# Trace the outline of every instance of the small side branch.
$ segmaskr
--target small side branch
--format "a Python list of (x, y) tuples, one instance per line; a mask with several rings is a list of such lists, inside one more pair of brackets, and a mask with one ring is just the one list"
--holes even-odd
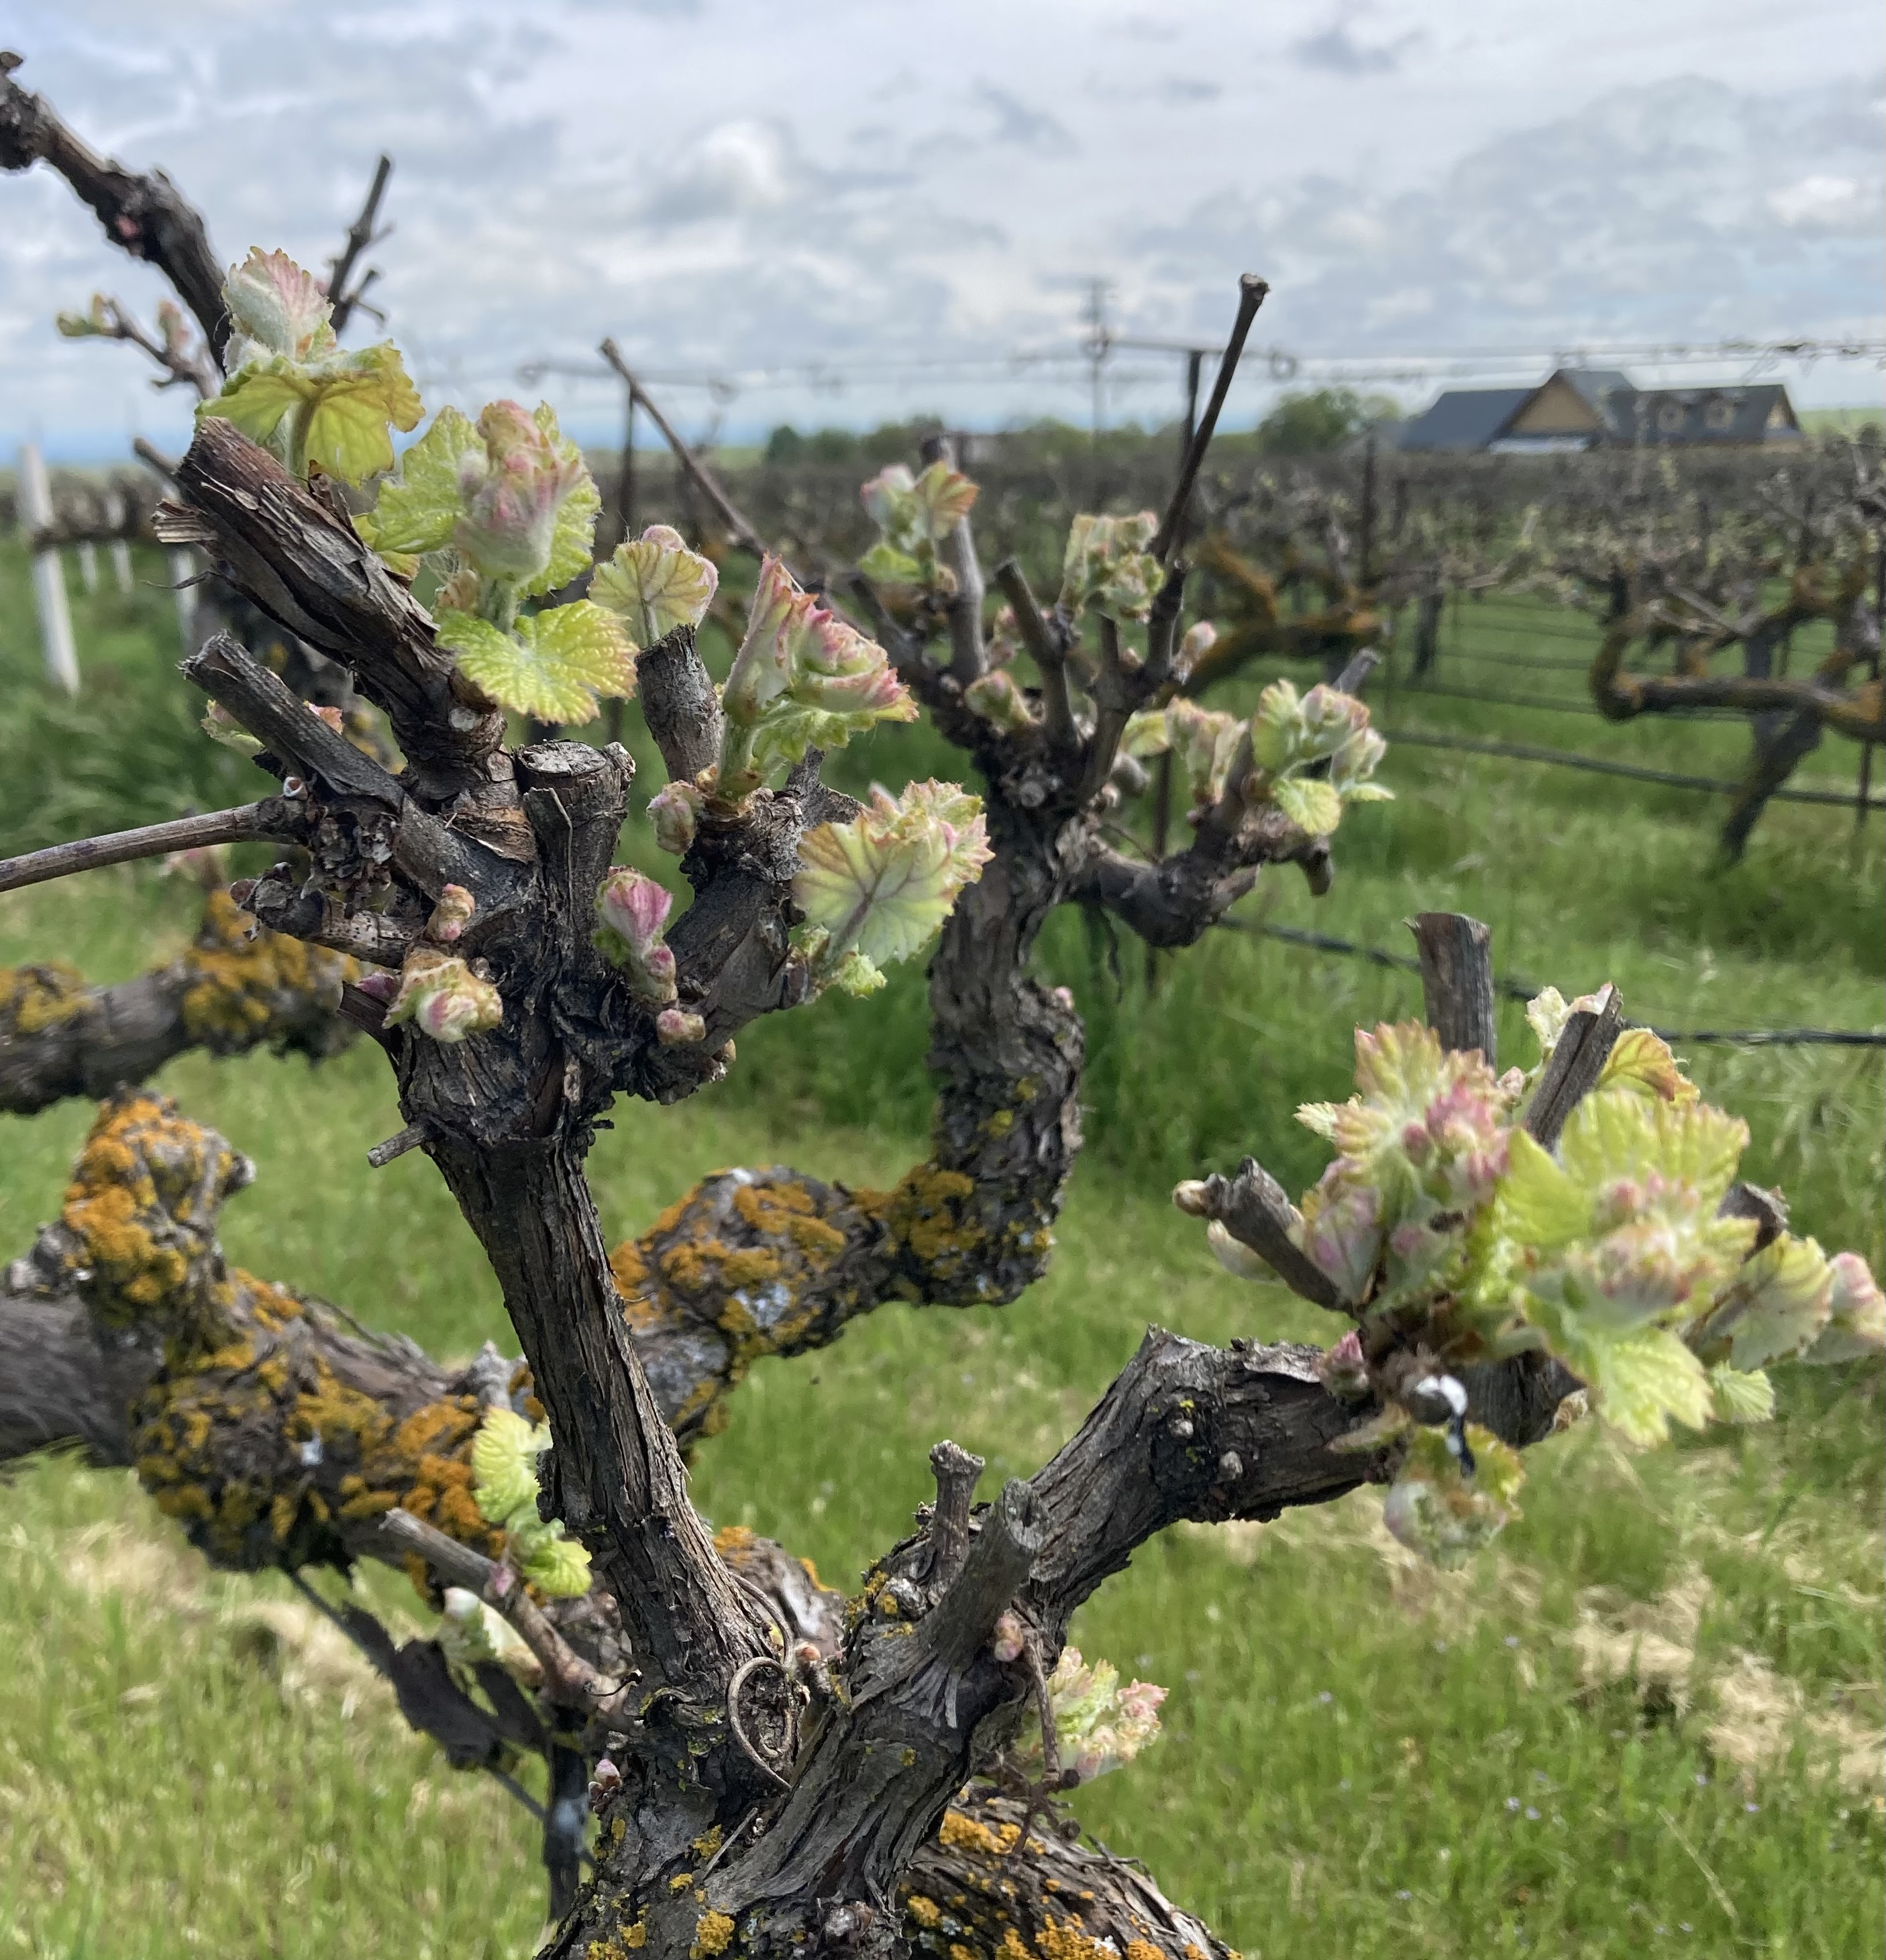
[(332, 310), (331, 324), (336, 336), (343, 331), (355, 307), (370, 312), (374, 310), (362, 306), (363, 294), (378, 273), (370, 269), (350, 291), (348, 284), (360, 255), (387, 233), (376, 231), (379, 209), (393, 167), (390, 157), (381, 155), (362, 210), (348, 230), (341, 253), (330, 262), (327, 290)]
[(0, 51), (0, 169), (20, 171), (42, 160), (61, 176), (97, 218), (110, 243), (159, 267), (197, 319), (219, 364), (231, 329), (222, 298), (224, 264), (211, 246), (202, 218), (161, 173), (142, 176), (93, 151), (68, 127), (44, 100), (21, 88), (12, 78), (23, 57)]
[(297, 842), (304, 830), (303, 816), (290, 799), (272, 797), (250, 804), (81, 840), (0, 861), (0, 893), (103, 867), (206, 846), (257, 841)]
[(1018, 562), (1011, 557), (1003, 561), (995, 573), (996, 581), (1015, 612), (1018, 632), (1036, 664), (1041, 680), (1044, 737), (1050, 749), (1071, 749), (1076, 740), (1063, 651), (1053, 626), (1043, 615)]
[(1350, 1310), (1335, 1283), (1295, 1243), (1291, 1231), (1298, 1221), (1295, 1210), (1280, 1184), (1254, 1158), (1247, 1157), (1232, 1180), (1218, 1175), (1180, 1187), (1181, 1207), (1191, 1214), (1221, 1223), (1232, 1237), (1261, 1257), (1294, 1293), (1320, 1307), (1339, 1312)]
[(1189, 445), (1173, 496), (1150, 550), (1162, 566), (1169, 565), (1183, 538), (1186, 517), (1196, 481), (1243, 352), (1251, 324), (1269, 290), (1267, 282), (1249, 273), (1241, 275), (1238, 311), (1208, 402)]
[(756, 530), (733, 504), (712, 475), (690, 449), (626, 364), (612, 338), (604, 338), (599, 349), (604, 358), (632, 391), (634, 399), (654, 422), (684, 471), (712, 506), (732, 543), (757, 557), (767, 555), (767, 547)]

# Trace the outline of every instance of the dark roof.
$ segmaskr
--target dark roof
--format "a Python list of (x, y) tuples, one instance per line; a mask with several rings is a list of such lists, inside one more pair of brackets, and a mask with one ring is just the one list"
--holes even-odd
[(1510, 417), (1537, 393), (1537, 387), (1445, 391), (1427, 411), (1407, 424), (1402, 431), (1399, 446), (1406, 450), (1479, 450), (1493, 440)]
[(1620, 409), (1616, 434), (1617, 440), (1649, 443), (1757, 444), (1768, 438), (1768, 418), (1779, 402), (1784, 411), (1786, 436), (1795, 437), (1800, 432), (1782, 383), (1767, 383), (1728, 388), (1691, 388), (1639, 390)]

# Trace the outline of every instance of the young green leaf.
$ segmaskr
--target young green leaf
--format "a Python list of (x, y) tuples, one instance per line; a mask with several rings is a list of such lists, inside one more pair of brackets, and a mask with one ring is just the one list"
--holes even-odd
[(595, 717), (599, 695), (627, 697), (636, 686), (632, 653), (617, 621), (600, 607), (586, 600), (518, 619), (509, 633), (472, 614), (442, 612), (438, 622), (438, 643), (455, 653), (460, 672), (493, 702), (544, 721), (580, 724)]
[(699, 626), (718, 588), (718, 571), (711, 561), (688, 549), (680, 534), (670, 527), (658, 525), (647, 528), (640, 539), (620, 544), (610, 560), (598, 568), (591, 587), (591, 598), (622, 620), (631, 646), (638, 652), (648, 649), (682, 625)]

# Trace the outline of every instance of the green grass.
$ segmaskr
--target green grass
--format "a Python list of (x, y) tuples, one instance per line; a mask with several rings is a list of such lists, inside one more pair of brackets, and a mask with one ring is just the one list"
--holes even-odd
[[(1849, 1955), (1877, 1951), (1882, 1920), (1881, 1449), (1886, 1377), (1878, 1367), (1794, 1377), (1776, 1424), (1633, 1455), (1588, 1426), (1534, 1452), (1524, 1519), (1469, 1573), (1445, 1579), (1413, 1566), (1384, 1535), (1370, 1495), (1270, 1526), (1168, 1534), (1083, 1612), (1076, 1640), (1171, 1690), (1164, 1739), (1079, 1799), (1090, 1825), (1250, 1955)], [(530, 1825), (500, 1793), (411, 1738), (282, 1584), (212, 1576), (129, 1483), (60, 1461), (35, 1465), (5, 1491), (0, 1615), (14, 1664), (0, 1678), (0, 1955), (527, 1951), (541, 1904)], [(1289, 1109), (1345, 1087), (1350, 1026), (1416, 1010), (1413, 978), (1227, 931), (1163, 966), (1150, 996), (1136, 946), (1110, 962), (1069, 917), (1050, 931), (1043, 970), (1075, 987), (1091, 1032), (1090, 1136), (1049, 1281), (1005, 1311), (881, 1312), (823, 1354), (759, 1366), (695, 1470), (696, 1499), (713, 1518), (773, 1532), (846, 1584), (925, 1495), (927, 1446), (948, 1433), (990, 1458), (989, 1479), (1031, 1469), (1068, 1434), (1153, 1319), (1201, 1338), (1327, 1332), (1311, 1311), (1224, 1277), (1161, 1195), (1173, 1177), (1254, 1150), (1299, 1182), (1318, 1160)], [(1501, 969), (1579, 990), (1615, 978), (1631, 1012), (1670, 1026), (1880, 1026), (1880, 834), (1828, 809), (1773, 809), (1738, 868), (1713, 867), (1715, 800), (1404, 746), (1384, 772), (1400, 800), (1346, 820), (1335, 890), (1313, 902), (1294, 873), (1266, 877), (1248, 912), (1403, 950), (1413, 911), (1458, 906), (1489, 921)], [(260, 1179), (226, 1214), (231, 1257), (333, 1297), (450, 1355), (506, 1333), (494, 1287), (422, 1159), (369, 1172), (363, 1150), (399, 1125), (384, 1064), (364, 1044), (330, 1065), (184, 1058), (161, 1084), (256, 1159)], [(921, 975), (903, 973), (870, 1002), (829, 1001), (743, 1036), (735, 1079), (675, 1111), (622, 1107), (592, 1166), (607, 1227), (626, 1234), (715, 1165), (785, 1159), (827, 1175), (883, 1181), (920, 1149), (925, 1106)], [(1799, 1227), (1881, 1262), (1881, 1069), (1877, 1052), (1696, 1050), (1690, 1057), (1707, 1091), (1751, 1118), (1750, 1174), (1788, 1187)], [(193, 921), (190, 892), (128, 870), (0, 899), (0, 960), (62, 953), (101, 978), (129, 973)], [(1381, 718), (1732, 775), (1747, 735), (1722, 724), (1636, 725), (1412, 697), (1399, 680)], [(0, 1129), (0, 1255), (51, 1212), (90, 1111), (74, 1105)], [(1442, 679), (1578, 696), (1541, 617), (1471, 616), (1450, 651), (1514, 654), (1511, 681), (1444, 654)], [(948, 756), (919, 728), (843, 759), (848, 781), (932, 772)], [(1831, 743), (1809, 771), (1839, 783), (1853, 752)], [(1522, 1054), (1516, 1008), (1501, 1039)]]

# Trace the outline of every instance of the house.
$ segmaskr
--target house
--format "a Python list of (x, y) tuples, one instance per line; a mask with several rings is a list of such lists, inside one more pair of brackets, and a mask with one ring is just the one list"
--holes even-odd
[(1410, 450), (1547, 453), (1620, 445), (1748, 446), (1799, 444), (1805, 439), (1784, 385), (1776, 383), (1728, 387), (1639, 390), (1621, 371), (1561, 368), (1536, 387), (1445, 391), (1427, 411), (1403, 427), (1399, 447)]

